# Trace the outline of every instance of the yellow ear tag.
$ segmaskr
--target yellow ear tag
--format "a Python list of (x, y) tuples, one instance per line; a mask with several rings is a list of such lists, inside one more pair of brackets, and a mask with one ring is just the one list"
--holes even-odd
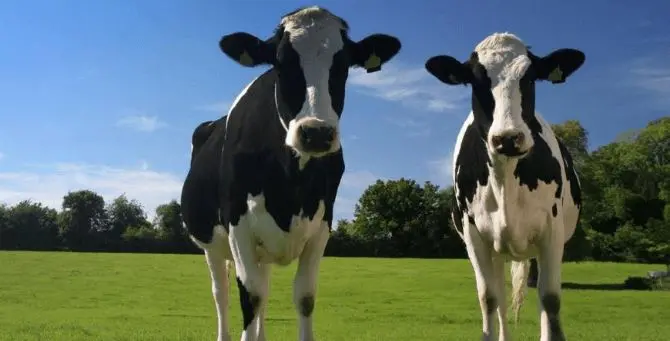
[(367, 73), (378, 71), (381, 69), (381, 59), (374, 53), (372, 53), (365, 63), (364, 67), (367, 71)]
[(241, 55), (239, 58), (239, 63), (246, 66), (250, 66), (253, 65), (253, 60), (246, 50), (241, 54)]
[(563, 80), (563, 73), (560, 68), (560, 67), (557, 66), (549, 75), (547, 79), (553, 82), (559, 82)]

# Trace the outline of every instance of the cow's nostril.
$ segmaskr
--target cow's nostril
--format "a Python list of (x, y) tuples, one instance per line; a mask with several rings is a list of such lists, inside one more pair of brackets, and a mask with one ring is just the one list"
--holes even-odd
[(493, 145), (496, 146), (498, 146), (502, 144), (502, 142), (503, 138), (500, 136), (492, 136), (491, 140)]

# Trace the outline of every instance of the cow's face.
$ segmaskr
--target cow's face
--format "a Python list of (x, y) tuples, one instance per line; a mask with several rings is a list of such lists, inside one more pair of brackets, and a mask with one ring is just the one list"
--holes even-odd
[(358, 42), (351, 41), (347, 36), (348, 26), (345, 21), (326, 10), (318, 7), (309, 7), (292, 12), (283, 18), (273, 37), (265, 41), (247, 33), (236, 33), (224, 36), (220, 42), (220, 47), (224, 53), (244, 66), (254, 66), (262, 64), (273, 65), (278, 76), (275, 88), (275, 97), (280, 118), (287, 129), (286, 144), (301, 155), (318, 157), (337, 151), (340, 147), (339, 120), (344, 106), (345, 86), (350, 66), (363, 66), (370, 72), (379, 71), (381, 66), (397, 54), (402, 44), (396, 37), (380, 34), (371, 35)]
[(452, 85), (463, 84), (470, 84), (472, 88), (472, 109), (476, 125), (487, 143), (489, 152), (494, 155), (503, 155), (509, 157), (524, 157), (535, 144), (530, 130), (537, 132), (539, 123), (535, 117), (535, 82), (539, 80), (548, 80), (555, 84), (562, 83), (574, 72), (581, 67), (585, 59), (584, 53), (574, 49), (558, 49), (543, 57), (534, 56), (519, 38), (509, 33), (494, 33), (478, 44), (468, 60), (462, 63), (450, 56), (440, 55), (428, 59), (425, 66), (428, 72), (444, 83)]

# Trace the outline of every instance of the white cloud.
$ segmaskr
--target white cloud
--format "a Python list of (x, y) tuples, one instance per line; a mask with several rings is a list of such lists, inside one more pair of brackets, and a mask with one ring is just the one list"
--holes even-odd
[(334, 204), (333, 213), (334, 218), (333, 224), (335, 228), (336, 226), (337, 220), (341, 219), (345, 219), (349, 220), (353, 219), (353, 215), (356, 202), (358, 201), (344, 196), (338, 195)]
[(159, 120), (157, 116), (137, 115), (129, 115), (122, 118), (117, 122), (117, 126), (121, 126), (130, 128), (139, 131), (148, 132), (152, 132), (166, 125), (165, 123)]
[(204, 111), (221, 113), (222, 115), (228, 112), (231, 103), (228, 101), (223, 101), (219, 102), (216, 102), (208, 104), (198, 106), (194, 109)]
[(430, 135), (432, 128), (428, 120), (417, 120), (411, 117), (405, 116), (400, 117), (387, 118), (387, 121), (399, 127), (403, 128), (404, 133), (409, 137), (424, 137)]
[(666, 105), (670, 104), (670, 65), (664, 57), (645, 57), (637, 59), (632, 62), (632, 66), (630, 70), (632, 81), (632, 85), (654, 96), (661, 104)]
[(396, 62), (390, 62), (382, 67), (382, 71), (368, 74), (363, 68), (352, 69), (349, 80), (352, 85), (362, 88), (361, 92), (389, 101), (402, 103), (407, 106), (435, 112), (444, 112), (457, 109), (468, 94), (466, 88), (462, 87), (448, 86), (441, 83), (426, 71), (423, 66), (416, 66), (412, 67)]
[(140, 167), (127, 169), (102, 165), (95, 165), (80, 163), (58, 163), (60, 164), (45, 165), (12, 172), (0, 172), (0, 202), (12, 205), (27, 199), (42, 203), (52, 208), (60, 210), (63, 197), (69, 191), (89, 189), (103, 196), (107, 203), (111, 202), (115, 197), (125, 193), (129, 199), (135, 199), (141, 203), (150, 219), (154, 216), (156, 207), (173, 199), (179, 200), (182, 183), (182, 179), (174, 174), (147, 169), (149, 164), (144, 163)]
[(349, 172), (345, 171), (342, 178), (341, 182), (341, 186), (348, 188), (355, 189), (364, 190), (370, 185), (374, 183), (379, 179), (383, 179), (369, 171), (359, 171)]
[(453, 174), (452, 167), (453, 151), (448, 154), (448, 155), (428, 162), (429, 173), (432, 182), (442, 187), (450, 185), (453, 183)]

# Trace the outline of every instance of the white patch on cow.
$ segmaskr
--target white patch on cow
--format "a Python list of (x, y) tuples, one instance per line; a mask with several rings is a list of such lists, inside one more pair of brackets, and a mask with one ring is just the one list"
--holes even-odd
[(265, 207), (265, 198), (263, 194), (255, 196), (249, 195), (247, 202), (249, 209), (246, 215), (248, 222), (248, 227), (252, 232), (257, 243), (256, 251), (257, 261), (263, 263), (273, 263), (281, 265), (288, 265), (300, 255), (305, 244), (321, 227), (321, 223), (325, 213), (325, 204), (322, 199), (312, 220), (307, 217), (302, 217), (302, 210), (299, 216), (293, 216), (289, 232), (282, 231)]
[[(474, 121), (474, 116), (471, 110), (462, 126), (457, 136), (453, 155), (452, 164), (452, 171), (453, 183), (456, 184), (457, 175), (459, 171), (457, 161), (461, 148), (462, 141), (466, 131), (469, 127)], [(458, 190), (455, 186), (456, 195), (458, 196)]]
[(490, 127), (487, 146), (493, 152), (491, 140), (492, 136), (505, 136), (521, 133), (525, 136), (518, 147), (523, 151), (529, 150), (534, 145), (529, 128), (522, 118), (522, 102), (519, 81), (531, 64), (530, 60), (527, 55), (526, 45), (517, 37), (510, 33), (495, 33), (486, 38), (475, 47), (479, 62), (486, 70), (487, 74), (491, 81), (491, 89), (495, 104), (493, 115), (493, 121)]
[(300, 57), (301, 66), (306, 82), (306, 96), (300, 112), (288, 124), (288, 131), (285, 143), (299, 152), (302, 150), (298, 136), (298, 129), (303, 125), (312, 127), (327, 126), (335, 129), (335, 135), (330, 150), (323, 154), (334, 152), (340, 148), (339, 129), (339, 117), (333, 108), (329, 90), (329, 75), (334, 55), (344, 47), (344, 43), (341, 33), (345, 28), (340, 19), (329, 13), (317, 7), (309, 7), (282, 19), (284, 30), (289, 33), (289, 41)]
[(249, 88), (257, 81), (260, 76), (255, 77), (251, 82), (247, 84), (237, 96), (231, 104), (227, 114), (226, 121), (226, 132), (227, 130), (227, 126), (230, 119), (230, 116), (238, 103), (246, 94)]

